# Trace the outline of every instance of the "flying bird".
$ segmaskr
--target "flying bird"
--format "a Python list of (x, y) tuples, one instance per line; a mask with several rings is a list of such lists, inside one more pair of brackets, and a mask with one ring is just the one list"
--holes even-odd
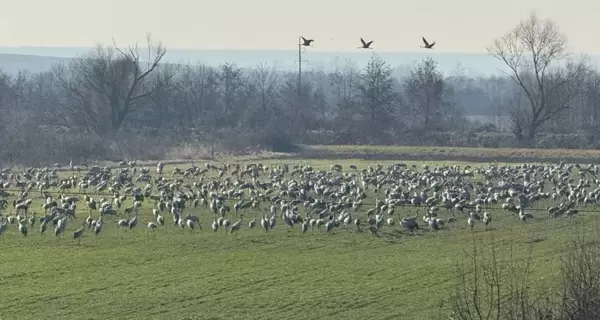
[(435, 41), (430, 44), (423, 36), (422, 38), (423, 43), (424, 41), (425, 46), (421, 46), (421, 48), (432, 49), (432, 48), (435, 44)]
[(314, 39), (307, 39), (302, 36), (301, 37), (302, 41), (303, 39), (303, 44), (301, 45), (306, 46), (311, 46), (311, 43), (314, 42)]
[(370, 49), (373, 49), (369, 47), (371, 46), (370, 45), (374, 42), (373, 41), (369, 41), (368, 43), (363, 40), (363, 38), (360, 38), (361, 42), (362, 42), (362, 46), (357, 48)]

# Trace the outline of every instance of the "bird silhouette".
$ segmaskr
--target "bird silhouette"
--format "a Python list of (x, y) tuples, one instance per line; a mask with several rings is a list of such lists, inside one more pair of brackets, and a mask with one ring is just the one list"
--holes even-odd
[(432, 49), (435, 44), (435, 41), (430, 44), (423, 36), (422, 39), (422, 40), (425, 45), (423, 46), (421, 46), (421, 48)]
[(368, 49), (373, 49), (371, 48), (370, 47), (370, 46), (373, 42), (374, 41), (369, 41), (368, 43), (363, 40), (363, 38), (360, 38), (362, 45), (361, 47), (357, 47), (359, 48)]
[(302, 36), (301, 37), (302, 41), (303, 39), (303, 44), (301, 45), (306, 46), (311, 46), (311, 43), (314, 42), (314, 39), (307, 39)]

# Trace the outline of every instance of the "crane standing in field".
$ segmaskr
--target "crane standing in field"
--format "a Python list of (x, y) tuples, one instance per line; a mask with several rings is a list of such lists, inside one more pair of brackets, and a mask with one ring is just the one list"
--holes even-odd
[(84, 224), (80, 228), (73, 232), (73, 239), (78, 241), (79, 244), (85, 229), (85, 221)]
[[(46, 170), (31, 168), (27, 176), (31, 184), (39, 184), (56, 179), (56, 183), (46, 189), (42, 206), (46, 212), (39, 219), (41, 237), (45, 236), (48, 225), (54, 226), (56, 241), (62, 241), (60, 235), (68, 230), (80, 244), (85, 228), (93, 230), (97, 240), (104, 223), (108, 223), (108, 237), (121, 228), (133, 229), (141, 218), (149, 222), (143, 231), (162, 229), (155, 235), (168, 236), (170, 225), (165, 226), (163, 214), (171, 211), (177, 228), (201, 229), (202, 220), (210, 224), (215, 232), (222, 228), (227, 233), (239, 233), (246, 214), (253, 214), (254, 218), (248, 224), (250, 234), (258, 221), (264, 231), (274, 230), (267, 236), (279, 236), (277, 218), (281, 218), (291, 237), (296, 233), (313, 234), (322, 230), (333, 235), (340, 230), (384, 238), (395, 229), (400, 233), (444, 232), (456, 221), (462, 221), (451, 229), (476, 231), (479, 223), (486, 225), (481, 231), (490, 230), (493, 210), (504, 210), (507, 218), (496, 218), (495, 226), (500, 226), (510, 220), (536, 223), (534, 206), (545, 200), (544, 213), (549, 219), (566, 218), (585, 210), (577, 205), (588, 206), (595, 205), (600, 197), (600, 166), (592, 165), (587, 166), (558, 164), (501, 166), (494, 164), (476, 167), (452, 165), (412, 167), (403, 164), (367, 165), (362, 169), (353, 164), (347, 168), (340, 164), (333, 164), (327, 169), (315, 168), (308, 164), (274, 164), (267, 166), (257, 163), (241, 166), (226, 164), (208, 164), (203, 167), (181, 168), (166, 176), (143, 167), (116, 170), (95, 168), (84, 174), (90, 186), (101, 185), (111, 193), (98, 193), (94, 200), (86, 194), (83, 199), (88, 205), (80, 209), (76, 207), (77, 195), (69, 195), (70, 190), (61, 190), (61, 176), (57, 178)], [(25, 237), (36, 221), (35, 212), (28, 218), (26, 208), (33, 208), (34, 199), (28, 199), (26, 190), (16, 195), (8, 195), (4, 202), (13, 203), (14, 212), (0, 218), (0, 235), (16, 231)], [(127, 207), (120, 220), (103, 220), (117, 200)], [(67, 222), (75, 220), (77, 210), (89, 212), (82, 228), (70, 227)], [(420, 229), (416, 221), (420, 210), (426, 210), (423, 220), (430, 228)], [(0, 170), (0, 185), (4, 186), (14, 180)], [(224, 218), (233, 211), (239, 213), (239, 220), (232, 224), (230, 219)], [(552, 192), (543, 192), (547, 183), (555, 186)], [(212, 218), (202, 215), (204, 211), (213, 213)], [(406, 213), (408, 217), (397, 219), (398, 215)], [(585, 177), (577, 184), (574, 177)], [(61, 196), (52, 199), (53, 191)], [(364, 232), (361, 228), (361, 223), (368, 227)], [(301, 224), (301, 228), (294, 229), (295, 224)], [(73, 186), (80, 181), (70, 181)], [(141, 174), (131, 175), (132, 170)], [(211, 235), (199, 234), (203, 238)]]

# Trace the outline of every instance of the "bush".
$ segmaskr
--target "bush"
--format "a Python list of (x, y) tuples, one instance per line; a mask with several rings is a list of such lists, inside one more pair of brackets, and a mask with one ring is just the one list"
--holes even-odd
[(451, 319), (460, 320), (503, 319), (512, 320), (581, 320), (600, 319), (600, 250), (597, 231), (591, 242), (585, 238), (586, 233), (575, 226), (574, 237), (560, 258), (561, 264), (557, 293), (547, 292), (541, 288), (531, 289), (529, 280), (531, 255), (531, 249), (527, 261), (520, 264), (509, 255), (506, 262), (501, 262), (497, 245), (491, 240), (489, 244), (482, 244), (473, 237), (472, 252), (466, 253), (466, 258), (457, 267), (457, 281), (454, 291), (449, 298)]
[(499, 244), (495, 243), (493, 237), (484, 251), (473, 234), (473, 244), (471, 252), (465, 252), (466, 256), (462, 262), (457, 265), (457, 276), (458, 280), (454, 291), (450, 296), (450, 306), (452, 313), (451, 318), (457, 320), (475, 320), (492, 319), (515, 320), (526, 320), (543, 319), (540, 315), (546, 311), (539, 308), (539, 303), (536, 296), (531, 292), (528, 279), (531, 263), (531, 247), (527, 261), (520, 264), (511, 260), (513, 247), (509, 247), (507, 263), (503, 263), (500, 255)]
[(600, 319), (600, 251), (598, 240), (586, 241), (585, 233), (576, 232), (575, 237), (567, 247), (567, 251), (563, 256), (561, 260), (561, 278), (560, 309), (560, 319), (579, 320), (596, 319)]

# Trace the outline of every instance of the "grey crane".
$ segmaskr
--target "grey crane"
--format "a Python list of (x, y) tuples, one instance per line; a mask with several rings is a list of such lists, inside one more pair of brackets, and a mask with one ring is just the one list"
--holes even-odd
[(241, 225), (243, 221), (243, 214), (240, 214), (240, 220), (239, 220), (232, 225), (230, 229), (230, 233), (233, 233), (235, 231), (239, 231), (241, 227)]
[(362, 38), (360, 38), (360, 40), (362, 44), (363, 45), (357, 48), (366, 49), (373, 49), (370, 47), (373, 42), (372, 40), (368, 42), (364, 42), (366, 41)]
[(302, 46), (311, 46), (311, 43), (314, 42), (314, 39), (307, 39), (302, 36), (301, 35), (302, 42), (303, 40)]
[(422, 36), (422, 40), (424, 44), (424, 46), (421, 46), (421, 48), (432, 49), (435, 44), (435, 41), (431, 43), (430, 43), (423, 37)]
[(84, 232), (85, 228), (85, 221), (84, 224), (78, 229), (72, 233), (73, 237), (74, 240), (78, 240), (78, 243), (80, 243), (80, 240)]

